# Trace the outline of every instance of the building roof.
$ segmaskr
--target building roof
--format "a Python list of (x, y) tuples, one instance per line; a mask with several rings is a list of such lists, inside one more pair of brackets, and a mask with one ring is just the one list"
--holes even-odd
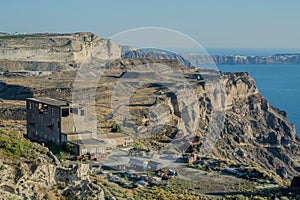
[(71, 143), (78, 144), (76, 145), (87, 147), (85, 148), (92, 147), (105, 147), (106, 143), (102, 140), (92, 139), (85, 139), (87, 140), (82, 140), (68, 141)]
[(28, 98), (26, 99), (32, 101), (45, 104), (55, 106), (67, 106), (72, 102), (69, 102), (61, 100), (51, 98), (47, 97), (40, 97), (36, 98)]
[(150, 160), (149, 162), (148, 160), (148, 164), (164, 164), (156, 161), (154, 161)]
[(88, 134), (92, 134), (92, 132), (87, 130), (83, 131), (77, 132), (70, 132), (68, 133), (62, 132), (62, 134), (67, 135), (77, 135)]
[(108, 139), (121, 138), (128, 137), (130, 136), (120, 133), (109, 133), (107, 134), (98, 134), (98, 138), (103, 139)]

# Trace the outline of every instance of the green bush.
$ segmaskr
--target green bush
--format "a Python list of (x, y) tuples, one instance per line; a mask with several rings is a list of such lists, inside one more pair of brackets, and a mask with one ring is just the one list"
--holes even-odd
[(115, 133), (123, 131), (121, 129), (121, 125), (114, 123), (111, 127), (111, 132)]

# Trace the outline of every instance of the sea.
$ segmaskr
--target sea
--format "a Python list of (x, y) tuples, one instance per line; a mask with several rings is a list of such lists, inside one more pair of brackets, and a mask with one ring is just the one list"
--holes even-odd
[[(300, 135), (300, 64), (269, 64), (265, 65), (261, 64), (243, 65), (238, 65), (221, 65), (217, 66), (220, 71), (227, 72), (249, 72), (250, 76), (253, 77), (260, 92), (268, 100), (271, 105), (287, 112), (287, 117), (289, 122), (295, 125), (298, 135)], [(266, 56), (273, 55), (279, 53), (300, 53), (300, 49), (208, 49), (209, 54), (214, 55), (249, 55)]]

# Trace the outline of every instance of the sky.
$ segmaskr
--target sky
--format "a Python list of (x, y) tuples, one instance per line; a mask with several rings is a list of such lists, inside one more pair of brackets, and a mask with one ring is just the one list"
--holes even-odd
[(28, 0), (24, 1), (20, 0), (0, 0), (1, 4), (0, 11), (0, 32), (20, 33), (54, 32), (59, 33), (88, 31), (93, 32), (101, 37), (108, 38), (123, 31), (136, 28), (147, 27), (159, 27), (176, 30), (185, 34), (194, 39), (206, 48), (300, 48), (300, 0), (294, 0), (185, 0), (99, 0)]

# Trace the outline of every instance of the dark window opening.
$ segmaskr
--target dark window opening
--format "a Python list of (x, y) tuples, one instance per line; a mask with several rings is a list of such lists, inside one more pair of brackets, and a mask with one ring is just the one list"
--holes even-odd
[(48, 128), (52, 130), (54, 128), (54, 124), (51, 124), (47, 126)]
[(78, 108), (71, 108), (70, 112), (76, 114), (78, 114)]
[(62, 109), (62, 117), (68, 117), (69, 115), (69, 108), (66, 108)]
[(31, 102), (28, 102), (26, 105), (27, 110), (28, 109), (32, 109)]
[(39, 107), (39, 112), (42, 113), (47, 113), (48, 111), (48, 105), (44, 104), (41, 104), (40, 102)]
[(80, 116), (84, 116), (84, 110), (81, 110), (80, 112)]
[(58, 129), (60, 129), (60, 121), (58, 121)]

